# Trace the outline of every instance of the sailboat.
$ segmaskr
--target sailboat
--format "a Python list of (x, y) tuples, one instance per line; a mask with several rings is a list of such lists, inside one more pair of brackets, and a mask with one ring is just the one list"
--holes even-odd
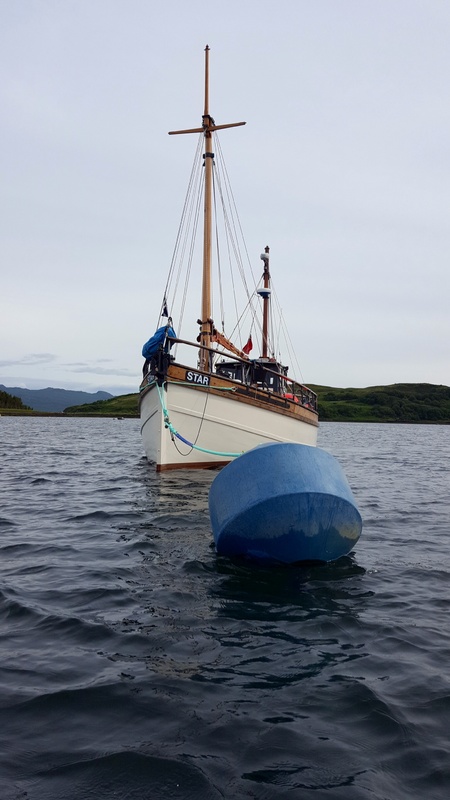
[[(184, 293), (178, 320), (174, 315), (171, 296), (179, 271), (175, 254), (161, 305), (157, 330), (143, 347), (144, 366), (140, 394), (140, 412), (142, 440), (148, 461), (154, 463), (157, 471), (186, 468), (219, 468), (260, 444), (291, 443), (316, 446), (318, 425), (317, 397), (307, 386), (291, 377), (276, 349), (270, 323), (272, 316), (272, 287), (268, 246), (261, 256), (263, 268), (261, 277), (247, 301), (248, 307), (255, 298), (258, 304), (251, 322), (260, 342), (260, 356), (251, 357), (255, 334), (251, 333), (242, 345), (242, 324), (228, 337), (223, 320), (221, 325), (214, 322), (212, 297), (213, 257), (218, 255), (217, 224), (213, 225), (214, 210), (220, 201), (233, 196), (219, 181), (215, 150), (221, 154), (217, 131), (240, 126), (246, 123), (216, 124), (209, 110), (209, 46), (205, 50), (204, 110), (201, 127), (168, 132), (172, 134), (199, 134), (196, 160), (200, 165), (197, 199), (186, 200), (183, 212), (184, 225), (203, 217), (201, 299), (198, 337), (181, 338), (179, 326), (184, 307)], [(195, 234), (189, 242), (180, 228), (175, 252), (194, 253)], [(239, 227), (226, 215), (224, 228), (229, 238), (227, 252), (233, 252), (237, 249), (233, 236)], [(189, 192), (196, 185), (193, 169)], [(236, 343), (235, 334), (240, 336), (240, 343)]]

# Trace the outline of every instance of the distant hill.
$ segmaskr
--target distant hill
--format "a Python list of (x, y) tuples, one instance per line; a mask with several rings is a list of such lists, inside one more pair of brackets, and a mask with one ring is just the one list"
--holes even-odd
[[(422, 384), (397, 384), (385, 386), (374, 386), (366, 388), (338, 388), (309, 384), (310, 388), (318, 394), (319, 421), (360, 422), (376, 422), (433, 423), (450, 424), (450, 388), (444, 385)], [(85, 415), (118, 416), (138, 416), (139, 394), (117, 396), (105, 401), (66, 409), (67, 413)]]
[(73, 405), (82, 405), (101, 400), (107, 400), (113, 397), (110, 393), (101, 391), (94, 393), (61, 389), (48, 387), (40, 390), (32, 390), (19, 387), (7, 387), (0, 384), (0, 390), (18, 398), (33, 410), (47, 412), (62, 412), (67, 407)]

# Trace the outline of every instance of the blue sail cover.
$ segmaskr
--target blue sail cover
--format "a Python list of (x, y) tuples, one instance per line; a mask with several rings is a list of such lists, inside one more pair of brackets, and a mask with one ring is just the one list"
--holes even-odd
[(176, 334), (172, 327), (168, 326), (164, 326), (159, 328), (151, 338), (143, 345), (142, 352), (142, 356), (146, 359), (150, 359), (157, 352), (167, 336), (176, 338)]

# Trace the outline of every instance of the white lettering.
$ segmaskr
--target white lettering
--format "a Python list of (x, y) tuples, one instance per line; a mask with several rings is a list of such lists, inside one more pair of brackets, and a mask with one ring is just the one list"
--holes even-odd
[(209, 376), (196, 373), (192, 371), (186, 371), (186, 381), (191, 382), (205, 386), (208, 386), (210, 382)]

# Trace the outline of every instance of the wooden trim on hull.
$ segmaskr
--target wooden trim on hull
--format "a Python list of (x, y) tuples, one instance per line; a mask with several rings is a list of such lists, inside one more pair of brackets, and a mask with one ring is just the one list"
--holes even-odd
[[(206, 385), (197, 385), (189, 383), (190, 389), (216, 396), (223, 396), (223, 390), (228, 390), (233, 401), (248, 404), (254, 407), (262, 408), (281, 415), (301, 420), (308, 424), (318, 427), (319, 425), (317, 412), (304, 407), (279, 395), (260, 390), (255, 387), (238, 384), (234, 381), (228, 380), (217, 376), (199, 372), (210, 379), (210, 383)], [(186, 384), (185, 377), (187, 372), (198, 372), (187, 367), (174, 364), (169, 367), (166, 381), (167, 385)], [(140, 403), (144, 395), (155, 385), (154, 383), (141, 389)]]
[(156, 464), (155, 462), (151, 462), (155, 467), (157, 472), (185, 469), (206, 469), (210, 470), (214, 469), (218, 469), (230, 463), (230, 461), (221, 460), (216, 462), (209, 461), (207, 462), (182, 462), (167, 464)]

